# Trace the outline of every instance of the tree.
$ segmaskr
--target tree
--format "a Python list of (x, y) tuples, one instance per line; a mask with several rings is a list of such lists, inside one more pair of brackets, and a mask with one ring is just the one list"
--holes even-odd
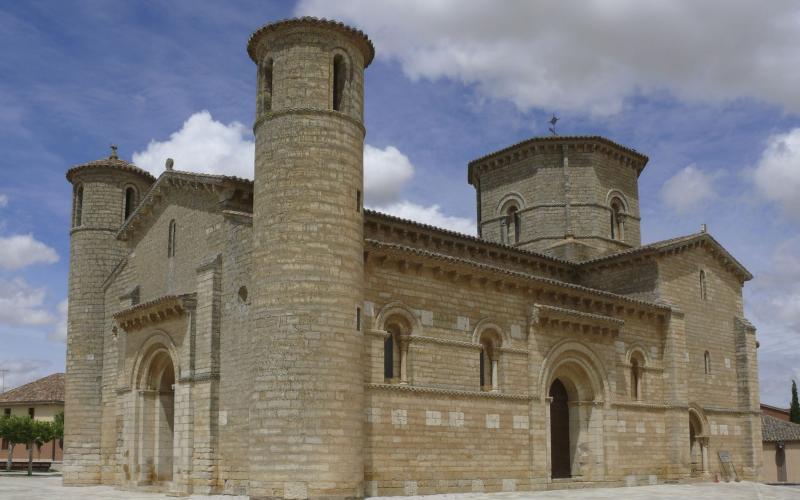
[(54, 433), (53, 424), (48, 421), (37, 421), (33, 420), (31, 423), (31, 431), (29, 435), (28, 450), (28, 475), (32, 476), (33, 456), (33, 446), (36, 445), (38, 451), (40, 451), (42, 445), (45, 443), (54, 439)]
[(798, 400), (798, 396), (796, 383), (793, 379), (792, 383), (791, 396), (790, 417), (790, 421), (796, 423), (800, 424), (800, 403)]
[(8, 441), (8, 449), (7, 470), (11, 471), (14, 445), (26, 443), (32, 443), (33, 420), (29, 417), (25, 416), (18, 416), (5, 416), (2, 420), (3, 423), (1, 427), (2, 433), (2, 437)]
[(53, 442), (52, 460), (55, 461), (55, 453), (56, 449), (55, 442), (58, 441), (60, 447), (63, 448), (64, 426), (64, 412), (60, 412), (56, 414), (52, 423), (53, 435), (54, 444)]

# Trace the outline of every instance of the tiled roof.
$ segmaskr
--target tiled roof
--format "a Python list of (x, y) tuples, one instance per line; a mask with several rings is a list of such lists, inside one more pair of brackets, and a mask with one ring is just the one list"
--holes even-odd
[(598, 264), (609, 262), (616, 260), (622, 260), (628, 257), (635, 257), (649, 253), (656, 253), (664, 251), (676, 249), (684, 245), (701, 241), (708, 241), (720, 255), (731, 264), (733, 268), (737, 270), (744, 281), (747, 281), (753, 278), (752, 274), (737, 260), (715, 239), (708, 232), (701, 232), (660, 241), (593, 258), (579, 262), (579, 266), (584, 269), (591, 268)]
[(787, 441), (800, 441), (800, 424), (784, 421), (772, 416), (761, 414), (762, 426), (762, 438), (764, 442)]
[(0, 394), (0, 404), (5, 403), (11, 403), (18, 404), (23, 403), (64, 402), (65, 384), (65, 377), (64, 373), (56, 373), (10, 390), (4, 393)]
[(281, 27), (295, 25), (312, 25), (331, 27), (353, 36), (360, 40), (364, 44), (365, 54), (364, 66), (365, 68), (371, 63), (374, 58), (375, 52), (374, 46), (368, 36), (360, 30), (354, 28), (337, 21), (307, 16), (281, 20), (263, 25), (252, 34), (248, 42), (247, 49), (249, 55), (255, 62), (255, 47), (258, 40), (263, 34)]
[(72, 167), (67, 171), (66, 176), (67, 180), (71, 182), (74, 175), (79, 172), (90, 169), (101, 168), (111, 168), (135, 173), (145, 178), (151, 183), (156, 180), (153, 175), (131, 163), (113, 156), (106, 158), (100, 159)]

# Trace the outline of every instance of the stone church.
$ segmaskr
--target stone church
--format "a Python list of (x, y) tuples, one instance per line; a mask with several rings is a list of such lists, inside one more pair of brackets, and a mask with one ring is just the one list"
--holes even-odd
[(74, 191), (70, 265), (64, 484), (105, 484), (172, 492), (247, 495), (251, 498), (357, 498), (366, 496), (551, 489), (700, 480), (732, 469), (745, 480), (758, 478), (762, 454), (755, 329), (743, 315), (742, 286), (753, 276), (705, 230), (642, 246), (638, 179), (649, 158), (634, 150), (598, 136), (553, 136), (528, 139), (470, 162), (466, 174), (477, 195), (477, 238), (363, 209), (364, 71), (374, 58), (374, 47), (364, 33), (333, 21), (305, 18), (267, 24), (252, 34), (246, 49), (257, 67), (254, 180), (168, 169), (157, 178), (116, 155), (70, 168), (66, 175)]

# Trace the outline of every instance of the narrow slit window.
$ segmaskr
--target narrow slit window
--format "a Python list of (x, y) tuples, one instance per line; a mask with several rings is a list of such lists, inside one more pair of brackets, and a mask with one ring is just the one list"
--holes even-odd
[(357, 331), (361, 331), (361, 308), (357, 306), (356, 311), (356, 329)]
[(710, 354), (707, 350), (704, 354), (704, 371), (707, 376), (711, 373), (711, 365)]
[(175, 220), (171, 220), (169, 225), (168, 238), (168, 257), (174, 257), (176, 249), (176, 224)]
[(133, 212), (137, 201), (136, 191), (134, 187), (128, 186), (125, 191), (124, 208), (124, 222), (128, 219)]
[(346, 67), (343, 55), (337, 54), (333, 60), (333, 101), (332, 106), (334, 111), (342, 111), (342, 105), (346, 74)]
[(357, 190), (356, 193), (356, 211), (359, 212), (361, 211), (362, 201), (362, 194), (361, 190)]
[(82, 185), (78, 185), (75, 190), (75, 195), (74, 226), (76, 227), (81, 226), (82, 222), (82, 216), (83, 194), (84, 190)]
[(703, 300), (707, 300), (707, 290), (706, 275), (704, 271), (705, 270), (701, 270), (699, 276), (700, 298)]
[(259, 109), (263, 112), (267, 112), (271, 110), (271, 106), (273, 87), (273, 59), (269, 58), (260, 68), (260, 72), (259, 76), (260, 82), (260, 89), (259, 96), (260, 104)]

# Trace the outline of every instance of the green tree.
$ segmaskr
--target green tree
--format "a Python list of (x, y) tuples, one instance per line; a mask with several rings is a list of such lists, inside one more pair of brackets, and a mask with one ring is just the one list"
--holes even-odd
[(800, 403), (798, 400), (798, 396), (796, 383), (793, 379), (792, 383), (791, 396), (790, 417), (790, 421), (796, 423), (800, 424)]
[(40, 421), (32, 420), (31, 431), (29, 435), (28, 450), (28, 475), (32, 476), (33, 458), (33, 447), (36, 446), (38, 451), (40, 451), (43, 444), (54, 439), (54, 433), (53, 424), (48, 421)]
[(18, 444), (33, 443), (33, 421), (30, 417), (24, 416), (7, 416), (2, 419), (3, 424), (0, 427), (2, 431), (2, 437), (8, 441), (8, 449), (7, 470), (11, 471), (13, 456), (13, 449)]

